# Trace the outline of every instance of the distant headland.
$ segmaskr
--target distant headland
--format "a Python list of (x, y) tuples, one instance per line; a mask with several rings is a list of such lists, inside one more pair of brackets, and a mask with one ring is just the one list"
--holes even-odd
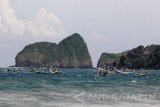
[(160, 45), (153, 45), (145, 47), (141, 45), (139, 46), (138, 47), (131, 50), (125, 51), (121, 53), (116, 54), (114, 53), (103, 53), (100, 58), (98, 62), (97, 67), (102, 67), (107, 65), (112, 66), (119, 68), (125, 67), (133, 69), (160, 69)]

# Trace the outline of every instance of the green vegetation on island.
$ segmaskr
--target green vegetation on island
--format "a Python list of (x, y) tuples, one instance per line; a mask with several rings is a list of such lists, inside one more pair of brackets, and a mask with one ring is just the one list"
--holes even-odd
[(160, 45), (153, 45), (145, 47), (141, 45), (139, 46), (138, 47), (131, 50), (127, 51), (117, 54), (115, 54), (103, 53), (100, 58), (97, 65), (98, 67), (102, 67), (106, 65), (109, 65), (121, 68), (124, 67), (135, 69), (160, 69)]
[(103, 67), (107, 64), (108, 65), (112, 65), (116, 66), (119, 62), (119, 61), (121, 54), (107, 53), (102, 53), (102, 55), (101, 55), (97, 65), (97, 67)]
[(40, 42), (28, 45), (22, 51), (18, 53), (15, 59), (16, 59), (16, 66), (21, 67), (50, 67), (69, 68), (92, 68), (92, 61), (86, 44), (82, 37), (78, 34), (76, 33), (68, 37), (63, 40), (58, 44), (45, 42)]

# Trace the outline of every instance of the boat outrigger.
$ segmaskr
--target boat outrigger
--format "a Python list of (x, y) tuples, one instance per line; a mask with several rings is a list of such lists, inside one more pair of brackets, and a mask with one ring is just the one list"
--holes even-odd
[(134, 73), (135, 72), (131, 72), (127, 71), (127, 72), (119, 70), (116, 70), (116, 73), (119, 73), (125, 75), (133, 75)]

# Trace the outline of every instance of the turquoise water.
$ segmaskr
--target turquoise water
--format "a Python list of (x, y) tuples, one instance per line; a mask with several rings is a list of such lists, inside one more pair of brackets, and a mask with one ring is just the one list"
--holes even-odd
[[(32, 73), (26, 70), (22, 70), (17, 73), (6, 73), (4, 69), (0, 69), (0, 107), (58, 107), (67, 107), (71, 106), (76, 107), (94, 107), (92, 106), (99, 107), (116, 107), (114, 106), (121, 107), (160, 107), (160, 71), (145, 71), (146, 76), (127, 76), (119, 74), (115, 74), (109, 75), (102, 77), (103, 76), (98, 76), (95, 69), (60, 69), (61, 74), (40, 74)], [(135, 96), (143, 95), (152, 96), (152, 98), (139, 99), (131, 98), (127, 100), (122, 99), (118, 99), (118, 97), (122, 95)], [(110, 98), (106, 99), (106, 96), (111, 96), (117, 94), (117, 98)], [(101, 97), (99, 100), (99, 95)]]

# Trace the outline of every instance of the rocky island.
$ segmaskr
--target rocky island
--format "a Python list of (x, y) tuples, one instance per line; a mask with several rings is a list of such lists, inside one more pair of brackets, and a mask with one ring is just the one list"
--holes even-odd
[(152, 45), (144, 47), (144, 46), (141, 45), (131, 50), (116, 54), (112, 53), (103, 53), (100, 58), (98, 62), (97, 67), (104, 67), (105, 65), (109, 65), (121, 68), (122, 67), (126, 67), (134, 69), (160, 69), (160, 45)]
[(120, 57), (123, 55), (125, 55), (129, 52), (127, 51), (125, 51), (121, 53), (102, 53), (99, 60), (98, 59), (97, 67), (104, 67), (106, 65), (113, 66), (117, 67), (119, 64)]
[(18, 53), (15, 59), (16, 61), (16, 67), (50, 67), (69, 68), (92, 68), (92, 62), (91, 57), (88, 50), (87, 45), (84, 40), (79, 34), (76, 33), (62, 40), (59, 44), (46, 42), (40, 42), (28, 45), (22, 51)]

